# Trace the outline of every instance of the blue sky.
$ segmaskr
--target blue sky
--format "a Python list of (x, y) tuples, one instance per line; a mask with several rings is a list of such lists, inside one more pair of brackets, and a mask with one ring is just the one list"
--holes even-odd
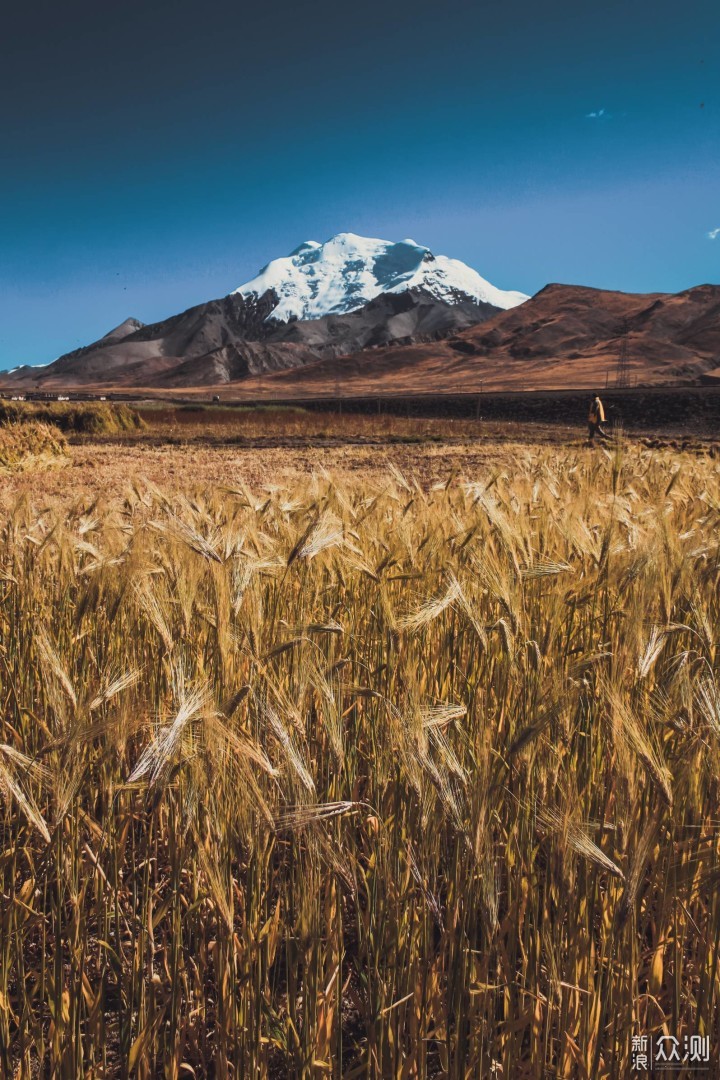
[(255, 5), (222, 0), (108, 4), (40, 1), (5, 16), (0, 55), (0, 368), (43, 362), (100, 336), (129, 315), (151, 322), (229, 291), (308, 238), (322, 241), (340, 230), (397, 240), (409, 236), (439, 253), (463, 259), (499, 287), (535, 292), (550, 280), (637, 291), (675, 291), (704, 282), (720, 282), (720, 224), (720, 6), (713, 0), (582, 3), (483, 3), (392, 0), (347, 6), (322, 0)]

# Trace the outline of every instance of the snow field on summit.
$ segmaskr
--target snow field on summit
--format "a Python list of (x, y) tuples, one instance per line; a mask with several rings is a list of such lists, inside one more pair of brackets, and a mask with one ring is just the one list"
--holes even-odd
[(315, 319), (328, 315), (356, 310), (383, 293), (399, 293), (414, 289), (451, 304), (469, 301), (488, 303), (504, 309), (515, 307), (529, 298), (523, 293), (498, 289), (461, 261), (435, 255), (427, 248), (410, 239), (394, 242), (362, 237), (351, 233), (341, 233), (322, 244), (312, 240), (300, 245), (290, 256), (273, 260), (253, 279), (233, 291), (237, 294), (261, 296), (272, 289), (276, 294), (279, 302), (268, 318), (279, 321)]

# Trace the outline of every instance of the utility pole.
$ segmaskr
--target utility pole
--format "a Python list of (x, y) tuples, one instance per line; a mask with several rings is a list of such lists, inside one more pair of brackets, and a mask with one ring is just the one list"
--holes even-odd
[(620, 343), (616, 369), (615, 385), (622, 388), (629, 386), (629, 370), (627, 346), (628, 323), (625, 318), (619, 327)]
[(475, 419), (479, 420), (481, 416), (481, 409), (483, 390), (483, 381), (481, 381), (479, 385), (479, 393), (476, 400), (476, 404)]

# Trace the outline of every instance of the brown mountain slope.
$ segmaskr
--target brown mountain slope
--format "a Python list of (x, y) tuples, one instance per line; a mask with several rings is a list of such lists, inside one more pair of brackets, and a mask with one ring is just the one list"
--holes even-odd
[(22, 369), (2, 382), (11, 387), (206, 390), (216, 387), (242, 397), (441, 393), (613, 386), (619, 355), (625, 350), (630, 383), (642, 385), (693, 385), (720, 379), (720, 286), (704, 285), (676, 294), (633, 294), (551, 284), (520, 306), (479, 322), (488, 313), (428, 305), (423, 296), (382, 297), (356, 312), (309, 322), (267, 324), (264, 318), (275, 302), (270, 295), (251, 305), (236, 296), (211, 302), (160, 323), (136, 329), (119, 341), (113, 332), (106, 339), (67, 356), (43, 369)]
[(9, 386), (28, 386), (44, 390), (65, 387), (93, 387), (131, 388), (137, 386), (160, 387), (219, 385), (249, 375), (284, 369), (316, 359), (318, 353), (296, 343), (270, 343), (263, 340), (268, 337), (266, 319), (277, 300), (268, 294), (258, 300), (232, 296), (198, 305), (158, 323), (145, 325), (131, 319), (95, 343), (73, 351), (42, 368), (22, 367), (1, 379)]
[(425, 341), (453, 334), (496, 314), (497, 307), (468, 301), (450, 305), (416, 290), (398, 294), (383, 294), (356, 311), (307, 321), (277, 322), (271, 318), (278, 297), (271, 291), (258, 298), (235, 294), (197, 306), (155, 324), (144, 326), (131, 318), (97, 342), (68, 353), (44, 368), (22, 367), (1, 378), (8, 386), (29, 386), (42, 390), (69, 386), (131, 388), (138, 387), (181, 388), (219, 385), (300, 366), (324, 356), (332, 356), (384, 345)]
[(632, 294), (553, 284), (546, 287), (524, 304), (438, 343), (383, 348), (310, 364), (299, 370), (243, 383), (243, 392), (271, 391), (283, 396), (335, 393), (366, 394), (378, 391), (402, 393), (586, 387), (603, 386), (614, 381), (618, 356), (625, 347), (630, 381), (648, 385), (700, 383), (720, 360), (720, 286), (703, 285), (678, 294)]

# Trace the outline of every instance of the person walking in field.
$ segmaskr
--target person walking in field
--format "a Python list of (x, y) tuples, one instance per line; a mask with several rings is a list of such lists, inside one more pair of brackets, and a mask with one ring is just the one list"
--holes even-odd
[(588, 434), (589, 442), (592, 446), (596, 433), (605, 439), (609, 439), (610, 437), (601, 425), (605, 422), (605, 414), (602, 402), (597, 392), (591, 400), (588, 418)]

